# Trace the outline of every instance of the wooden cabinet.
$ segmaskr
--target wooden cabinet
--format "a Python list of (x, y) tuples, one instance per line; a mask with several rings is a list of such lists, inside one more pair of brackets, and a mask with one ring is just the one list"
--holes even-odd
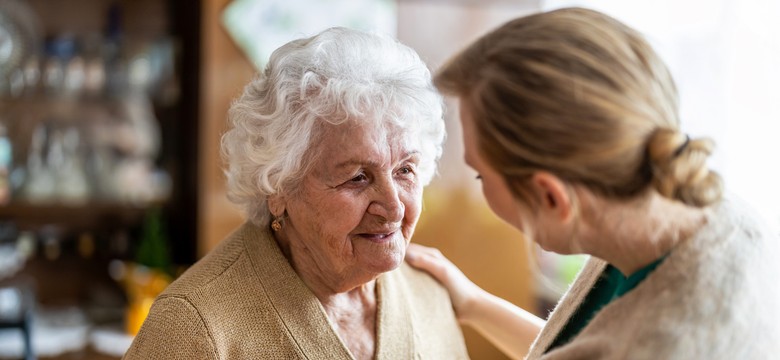
[[(35, 16), (36, 44), (27, 45), (31, 50), (24, 69), (37, 70), (37, 79), (17, 94), (4, 93), (0, 102), (3, 121), (13, 146), (12, 199), (0, 207), (0, 220), (15, 224), (19, 230), (35, 232), (47, 225), (59, 226), (64, 242), (85, 232), (94, 233), (98, 241), (109, 241), (100, 235), (111, 230), (135, 232), (148, 208), (162, 208), (174, 263), (191, 264), (197, 257), (198, 159), (200, 68), (200, 9), (198, 1), (170, 0), (76, 0), (67, 2), (43, 0), (13, 1), (27, 4)], [(67, 150), (54, 151), (68, 140), (57, 141), (68, 136), (75, 137), (71, 146), (80, 169), (69, 193), (59, 172), (64, 161), (51, 158), (67, 158)], [(45, 172), (35, 173), (35, 161), (49, 167)]]
[[(39, 309), (79, 306), (88, 317), (91, 325), (99, 326), (122, 320), (125, 296), (119, 284), (109, 276), (111, 260), (136, 261), (152, 215), (157, 240), (162, 239), (170, 250), (170, 272), (190, 265), (198, 259), (198, 214), (200, 196), (201, 72), (201, 2), (196, 0), (2, 0), (0, 10), (20, 3), (32, 10), (37, 41), (24, 44), (29, 54), (22, 66), (28, 73), (20, 74), (24, 85), (17, 91), (6, 85), (14, 80), (4, 74), (0, 79), (0, 122), (11, 145), (12, 161), (0, 183), (6, 181), (12, 191), (10, 198), (0, 196), (0, 244), (5, 250), (16, 241), (33, 252), (23, 269), (11, 275), (0, 270), (0, 290), (20, 278), (32, 285)], [(87, 346), (83, 352), (66, 354), (65, 358), (108, 359)]]

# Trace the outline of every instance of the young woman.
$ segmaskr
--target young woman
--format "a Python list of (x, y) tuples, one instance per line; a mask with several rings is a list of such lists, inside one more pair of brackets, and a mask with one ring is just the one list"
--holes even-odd
[(585, 253), (592, 257), (546, 322), (478, 288), (434, 249), (412, 246), (406, 258), (412, 265), (429, 271), (447, 287), (460, 322), (474, 326), (512, 357), (556, 359), (752, 359), (776, 357), (780, 352), (780, 297), (775, 279), (780, 273), (780, 240), (746, 208), (723, 194), (721, 178), (705, 165), (714, 145), (711, 140), (690, 138), (679, 130), (677, 91), (667, 68), (640, 34), (616, 20), (593, 10), (569, 8), (516, 19), (477, 40), (443, 67), (434, 80), (441, 91), (459, 97), (467, 163), (479, 173), (485, 198), (496, 214), (545, 249), (562, 254)]

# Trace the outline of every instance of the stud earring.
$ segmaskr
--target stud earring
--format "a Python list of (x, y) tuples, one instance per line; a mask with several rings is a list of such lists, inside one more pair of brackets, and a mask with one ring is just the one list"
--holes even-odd
[(279, 219), (280, 218), (276, 218), (272, 221), (271, 226), (272, 230), (276, 232), (280, 231), (282, 227), (281, 223)]

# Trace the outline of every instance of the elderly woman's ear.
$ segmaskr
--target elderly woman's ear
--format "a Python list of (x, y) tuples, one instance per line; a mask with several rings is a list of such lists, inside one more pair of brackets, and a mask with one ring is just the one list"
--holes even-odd
[(268, 207), (271, 214), (273, 218), (277, 218), (281, 217), (284, 213), (286, 209), (285, 210), (285, 205), (284, 196), (279, 194), (275, 194), (268, 197)]

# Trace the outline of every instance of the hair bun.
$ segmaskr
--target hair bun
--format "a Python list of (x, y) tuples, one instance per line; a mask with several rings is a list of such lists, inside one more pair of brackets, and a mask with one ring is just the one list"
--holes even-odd
[(718, 173), (707, 168), (707, 161), (715, 146), (714, 140), (707, 138), (692, 139), (676, 130), (670, 129), (659, 129), (651, 137), (648, 143), (648, 153), (653, 175), (653, 186), (662, 195), (668, 198), (679, 200), (686, 204), (699, 207), (707, 206), (717, 201), (721, 198), (723, 190), (722, 179)]

